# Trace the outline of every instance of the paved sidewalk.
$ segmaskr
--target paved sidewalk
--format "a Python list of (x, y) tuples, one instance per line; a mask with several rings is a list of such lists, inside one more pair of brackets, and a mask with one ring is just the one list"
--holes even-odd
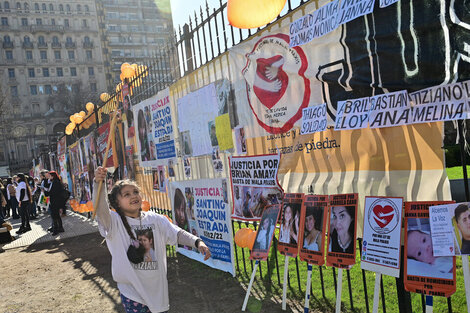
[(38, 219), (31, 220), (30, 223), (32, 230), (26, 233), (19, 235), (15, 234), (21, 224), (21, 219), (6, 219), (12, 224), (13, 229), (10, 233), (17, 239), (12, 242), (1, 246), (4, 250), (21, 247), (28, 246), (33, 244), (53, 241), (57, 241), (61, 239), (73, 237), (96, 232), (98, 231), (97, 222), (87, 218), (86, 217), (68, 210), (66, 217), (62, 217), (62, 221), (65, 232), (61, 233), (56, 236), (52, 236), (47, 230), (51, 225), (51, 221), (50, 214), (46, 213), (40, 213)]

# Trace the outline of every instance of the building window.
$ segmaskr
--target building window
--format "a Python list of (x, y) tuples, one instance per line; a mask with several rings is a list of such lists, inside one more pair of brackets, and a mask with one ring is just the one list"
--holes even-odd
[(54, 18), (52, 18), (51, 21), (51, 25), (56, 25), (56, 22)]
[(25, 36), (24, 39), (24, 43), (29, 44), (30, 43), (30, 39), (29, 36)]
[(69, 4), (67, 4), (66, 7), (66, 11), (69, 12), (71, 11), (71, 8)]
[(69, 20), (68, 19), (64, 19), (64, 26), (68, 28), (69, 26), (70, 28)]
[(92, 58), (92, 50), (86, 50), (86, 58), (89, 60), (93, 59)]
[(90, 43), (90, 39), (89, 36), (85, 36), (84, 39), (84, 43)]
[(89, 12), (89, 7), (90, 6), (86, 5), (83, 7), (85, 8), (85, 12)]
[(89, 76), (94, 76), (94, 68), (92, 67), (88, 67), (88, 72)]
[(47, 11), (47, 8), (45, 3), (42, 4), (42, 9), (43, 11)]
[(38, 39), (38, 43), (42, 45), (46, 43), (45, 42), (44, 36), (39, 36)]
[(49, 95), (52, 94), (52, 86), (50, 85), (46, 85), (44, 86), (45, 90), (45, 94)]
[(52, 13), (54, 11), (54, 7), (52, 3), (50, 4), (49, 5), (49, 9)]
[(38, 90), (36, 85), (30, 85), (30, 94), (32, 95), (36, 95), (38, 94)]
[(18, 87), (16, 86), (10, 86), (10, 95), (13, 97), (18, 97)]
[(82, 26), (85, 28), (89, 27), (88, 26), (87, 20), (85, 19), (83, 19), (82, 22)]
[(44, 86), (43, 85), (39, 85), (38, 88), (39, 94), (44, 94)]
[(5, 1), (4, 4), (4, 8), (6, 12), (9, 12), (10, 6), (9, 2), (7, 1)]
[(32, 51), (28, 50), (26, 52), (26, 59), (28, 60), (32, 60), (33, 58), (33, 56)]
[(72, 38), (70, 37), (66, 37), (66, 43), (72, 43)]
[(42, 69), (43, 75), (43, 77), (49, 77), (50, 76), (49, 73), (49, 69), (48, 68), (44, 68)]
[(22, 18), (21, 21), (22, 26), (28, 26), (28, 19), (26, 18)]
[(57, 44), (59, 43), (59, 40), (57, 36), (53, 36), (52, 41), (52, 43)]
[(36, 25), (42, 25), (42, 19), (40, 18), (36, 18)]
[(61, 51), (54, 51), (54, 56), (56, 60), (60, 60), (61, 58)]
[(39, 4), (37, 3), (35, 3), (34, 6), (35, 10), (37, 11), (41, 10), (39, 8)]
[(63, 4), (59, 4), (59, 11), (61, 12), (65, 11), (64, 10)]
[(77, 6), (77, 12), (81, 12), (81, 6), (79, 3)]
[(24, 10), (27, 12), (29, 12), (29, 4), (25, 2), (24, 5)]
[(4, 26), (8, 26), (8, 18), (6, 17), (2, 17), (1, 20), (1, 25)]
[(71, 77), (72, 76), (77, 76), (77, 71), (75, 67), (71, 67), (70, 70)]
[(2, 38), (5, 40), (2, 40), (6, 43), (10, 43), (11, 41), (10, 36), (8, 35), (6, 35)]
[(34, 78), (35, 76), (35, 72), (34, 68), (28, 68), (28, 73), (29, 77)]
[(20, 2), (17, 2), (16, 7), (17, 10), (21, 11), (22, 7)]
[(47, 60), (47, 51), (41, 50), (40, 52), (40, 56), (41, 60)]
[(9, 60), (13, 60), (13, 52), (11, 50), (7, 50), (5, 51), (6, 59)]
[(73, 50), (68, 50), (68, 56), (69, 60), (74, 60), (75, 58), (75, 54)]
[(13, 68), (9, 68), (8, 71), (8, 77), (11, 78), (15, 78), (15, 69)]
[(63, 77), (63, 69), (60, 67), (59, 66), (56, 70), (58, 78), (59, 77)]
[(97, 91), (97, 87), (96, 83), (90, 83), (90, 90), (91, 92), (95, 92)]

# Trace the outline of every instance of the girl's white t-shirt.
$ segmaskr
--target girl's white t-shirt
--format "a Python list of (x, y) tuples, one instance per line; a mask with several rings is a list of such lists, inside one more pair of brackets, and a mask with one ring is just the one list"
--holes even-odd
[(116, 282), (121, 293), (128, 298), (137, 302), (147, 305), (152, 312), (164, 312), (169, 310), (168, 284), (167, 275), (166, 244), (175, 245), (177, 242), (177, 234), (181, 230), (177, 225), (173, 224), (165, 217), (152, 212), (141, 212), (141, 219), (126, 217), (131, 228), (136, 235), (136, 239), (140, 235), (149, 231), (153, 234), (154, 261), (135, 264), (131, 263), (127, 256), (127, 251), (131, 243), (131, 239), (125, 228), (120, 216), (115, 211), (110, 211), (111, 219), (111, 223), (109, 229), (105, 228), (98, 218), (99, 230), (101, 235), (106, 238), (107, 245), (112, 256), (112, 273), (113, 277)]
[[(29, 200), (28, 193), (26, 189), (26, 183), (22, 181), (23, 182), (19, 182), (18, 186), (16, 188), (16, 199), (19, 201), (27, 201)], [(25, 195), (23, 199), (20, 198), (21, 192), (24, 188), (25, 192)]]

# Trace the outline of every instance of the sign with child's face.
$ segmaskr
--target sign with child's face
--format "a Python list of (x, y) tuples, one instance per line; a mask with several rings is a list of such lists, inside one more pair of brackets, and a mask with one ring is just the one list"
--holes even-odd
[(301, 260), (316, 265), (320, 266), (324, 264), (325, 242), (326, 221), (327, 221), (328, 195), (305, 195), (301, 211), (299, 235), (299, 255)]
[(361, 267), (362, 269), (376, 272), (395, 277), (399, 277), (400, 272), (399, 268), (400, 264), (401, 238), (401, 219), (403, 203), (403, 198), (389, 197), (365, 197), (364, 218), (363, 245), (361, 255)]
[(303, 199), (303, 193), (291, 193), (289, 194), (285, 194), (282, 204), (282, 211), (280, 223), (280, 231), (278, 249), (281, 254), (293, 257), (297, 256), (298, 250), (300, 227), (300, 218)]
[(257, 231), (255, 239), (250, 256), (250, 259), (255, 260), (267, 260), (273, 237), (281, 206), (280, 204), (268, 206), (264, 211), (260, 221), (260, 225)]
[(435, 256), (433, 252), (432, 235), (429, 214), (429, 207), (449, 203), (442, 201), (432, 201), (428, 202), (405, 202), (405, 216), (404, 227), (405, 231), (404, 244), (405, 257), (404, 258), (404, 282), (405, 290), (426, 295), (434, 295), (448, 297), (452, 295), (456, 290), (455, 257), (447, 256)]
[(357, 194), (338, 194), (338, 195), (330, 195), (329, 212), (328, 249), (326, 260), (327, 266), (333, 266), (339, 268), (348, 268), (355, 264), (356, 248), (357, 212)]
[(430, 207), (429, 210), (431, 226), (434, 255), (439, 256), (468, 255), (470, 254), (470, 211), (469, 207), (470, 203), (450, 203), (452, 204), (447, 204)]

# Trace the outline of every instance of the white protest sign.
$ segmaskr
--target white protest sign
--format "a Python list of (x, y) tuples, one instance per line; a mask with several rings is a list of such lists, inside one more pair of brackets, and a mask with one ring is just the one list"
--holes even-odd
[(370, 13), (373, 11), (375, 0), (342, 0), (340, 10), (337, 17), (338, 26), (339, 25), (346, 23), (359, 17)]
[(399, 277), (401, 242), (401, 226), (402, 216), (403, 198), (365, 197), (364, 218), (363, 245), (361, 268), (367, 270), (395, 277)]
[(370, 97), (370, 102), (371, 104), (369, 116), (369, 128), (379, 128), (397, 126), (405, 125), (410, 123), (412, 116), (412, 111), (408, 101), (407, 90), (399, 91)]
[(326, 103), (317, 105), (305, 108), (302, 112), (302, 119), (301, 134), (306, 134), (318, 132), (326, 130), (327, 124), (327, 112)]
[(393, 4), (399, 1), (397, 0), (380, 0), (380, 8), (384, 8)]
[(290, 41), (289, 43), (290, 47), (298, 46), (309, 42), (315, 38), (323, 36), (336, 29), (338, 25), (336, 20), (338, 15), (339, 7), (339, 0), (335, 0), (326, 4), (318, 9), (312, 14), (306, 15), (291, 23), (289, 31), (290, 33)]
[(445, 205), (433, 206), (429, 208), (430, 223), (433, 247), (433, 256), (450, 256), (455, 255), (455, 251), (453, 235), (452, 224), (452, 218), (450, 214), (451, 206), (455, 208), (455, 204), (447, 204)]
[(354, 129), (367, 128), (368, 124), (369, 113), (370, 107), (370, 100), (369, 96), (364, 98), (355, 99), (343, 101), (338, 101), (337, 108), (336, 118), (335, 123), (335, 130), (343, 130)]
[(411, 123), (422, 123), (465, 119), (469, 111), (467, 101), (468, 87), (467, 82), (430, 87), (409, 94), (409, 100), (413, 108), (413, 115)]

